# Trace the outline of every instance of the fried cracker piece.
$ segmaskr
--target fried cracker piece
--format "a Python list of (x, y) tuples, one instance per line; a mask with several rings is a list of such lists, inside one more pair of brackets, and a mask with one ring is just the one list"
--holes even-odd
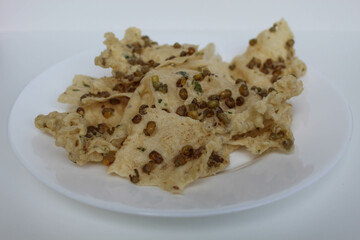
[(35, 118), (35, 126), (39, 129), (51, 135), (55, 138), (55, 142), (57, 146), (65, 148), (69, 155), (69, 159), (79, 165), (83, 165), (89, 162), (101, 162), (108, 153), (112, 151), (116, 152), (121, 145), (121, 143), (125, 137), (124, 127), (118, 126), (113, 129), (108, 128), (105, 124), (100, 123), (94, 126), (90, 125), (87, 120), (82, 117), (82, 115), (74, 112), (68, 113), (60, 113), (55, 111), (45, 115), (40, 115)]
[[(159, 109), (150, 109), (142, 117), (140, 122), (136, 124), (131, 124), (128, 136), (124, 142), (121, 148), (117, 153), (115, 162), (108, 168), (108, 173), (114, 173), (140, 185), (145, 185), (158, 186), (168, 191), (175, 193), (181, 193), (186, 185), (201, 177), (212, 175), (226, 168), (229, 163), (229, 153), (222, 149), (221, 141), (211, 132), (204, 128), (204, 125), (197, 121), (190, 118), (182, 118), (173, 113), (168, 113)], [(151, 120), (156, 124), (155, 130), (148, 136), (144, 131)], [(189, 147), (187, 151), (183, 149)]]
[(231, 137), (227, 143), (234, 145), (245, 146), (248, 150), (254, 154), (261, 154), (270, 149), (278, 149), (284, 152), (290, 152), (293, 148), (294, 138), (291, 130), (292, 114), (292, 107), (290, 103), (285, 102), (292, 97), (297, 96), (303, 91), (302, 81), (301, 81), (292, 76), (288, 76), (282, 78), (274, 84), (274, 90), (265, 97), (257, 100), (254, 92), (248, 97), (247, 102), (248, 102), (244, 107), (243, 111), (234, 114), (230, 125), (231, 133)]
[(132, 96), (132, 93), (123, 91), (121, 93), (113, 88), (120, 82), (115, 78), (111, 77), (95, 78), (87, 76), (81, 75), (76, 75), (73, 80), (72, 85), (67, 88), (65, 92), (61, 94), (58, 98), (58, 102), (83, 106), (98, 102), (104, 102), (110, 99), (115, 98), (119, 98), (124, 97), (128, 98)]
[(295, 56), (294, 43), (294, 36), (285, 20), (281, 19), (279, 22), (275, 23), (273, 27), (262, 32), (255, 38), (257, 39), (250, 40), (250, 45), (244, 54), (234, 57), (229, 67), (231, 74), (235, 79), (239, 78), (245, 80), (250, 85), (257, 86), (263, 88), (270, 88), (280, 77), (292, 74), (297, 77), (300, 77), (304, 75), (306, 71), (306, 65), (299, 59)]
[(105, 68), (113, 68), (113, 76), (131, 74), (137, 71), (145, 72), (149, 69), (156, 67), (160, 64), (174, 59), (176, 58), (184, 60), (190, 57), (202, 57), (201, 54), (197, 53), (198, 46), (189, 44), (175, 45), (158, 45), (158, 43), (153, 41), (147, 36), (142, 36), (140, 28), (127, 28), (124, 38), (120, 40), (112, 33), (106, 33), (105, 36), (106, 40), (104, 42), (107, 48), (99, 56), (95, 58), (95, 64)]

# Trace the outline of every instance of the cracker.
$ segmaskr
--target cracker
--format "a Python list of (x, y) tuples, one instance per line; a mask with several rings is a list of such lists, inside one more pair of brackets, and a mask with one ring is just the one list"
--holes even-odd
[(72, 84), (59, 97), (59, 101), (70, 105), (70, 111), (65, 113), (52, 112), (47, 115), (39, 115), (35, 120), (36, 127), (54, 137), (56, 145), (65, 148), (69, 153), (69, 159), (81, 166), (89, 162), (101, 162), (108, 166), (108, 173), (118, 175), (140, 185), (156, 186), (173, 193), (182, 193), (186, 186), (200, 178), (210, 176), (224, 170), (229, 164), (229, 154), (239, 148), (259, 155), (272, 150), (291, 152), (294, 148), (295, 139), (291, 129), (293, 106), (287, 102), (290, 98), (300, 95), (303, 89), (302, 81), (298, 78), (306, 72), (306, 65), (295, 56), (293, 45), (294, 37), (285, 20), (281, 20), (271, 28), (260, 33), (244, 54), (236, 56), (230, 64), (223, 61), (220, 56), (215, 54), (215, 48), (212, 43), (200, 50), (197, 45), (188, 44), (160, 45), (146, 36), (142, 36), (139, 29), (129, 28), (122, 40), (117, 39), (113, 33), (105, 33), (105, 42), (106, 48), (95, 60), (95, 64), (105, 68), (112, 68), (112, 76), (99, 78), (80, 75), (75, 76)]

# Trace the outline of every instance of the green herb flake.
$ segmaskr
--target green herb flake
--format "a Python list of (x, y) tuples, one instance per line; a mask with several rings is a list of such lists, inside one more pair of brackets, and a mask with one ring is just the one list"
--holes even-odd
[(232, 112), (228, 112), (228, 114), (232, 114)]
[(85, 137), (84, 136), (80, 136), (80, 141), (83, 146), (85, 145)]
[(137, 150), (144, 152), (146, 149), (143, 147), (137, 147)]
[(104, 151), (105, 154), (108, 154), (109, 152), (109, 148), (108, 147), (104, 147), (103, 151)]
[(90, 87), (90, 85), (89, 85), (84, 82), (83, 81), (83, 86), (86, 87)]
[(187, 79), (189, 78), (188, 73), (183, 71), (178, 71), (180, 72), (176, 72), (176, 74), (180, 74), (181, 75)]
[(159, 105), (162, 101), (162, 99), (158, 99), (158, 100)]
[(78, 89), (72, 89), (72, 91), (76, 92), (77, 91), (81, 91)]
[(256, 151), (259, 153), (262, 151), (259, 149)]
[(197, 82), (199, 81), (194, 81), (194, 89), (199, 95), (199, 93), (203, 93), (203, 91), (202, 87), (200, 83)]

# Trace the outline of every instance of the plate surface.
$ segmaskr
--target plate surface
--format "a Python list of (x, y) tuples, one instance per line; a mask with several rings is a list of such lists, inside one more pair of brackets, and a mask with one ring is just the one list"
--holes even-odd
[[(57, 102), (57, 97), (70, 85), (74, 74), (82, 74), (98, 77), (109, 75), (109, 71), (94, 66), (93, 59), (101, 50), (85, 52), (70, 58), (50, 68), (31, 81), (21, 93), (15, 103), (10, 114), (8, 132), (11, 144), (16, 155), (30, 172), (47, 185), (71, 198), (90, 205), (118, 212), (142, 215), (178, 217), (185, 217), (213, 215), (244, 210), (269, 203), (287, 196), (309, 185), (322, 176), (341, 158), (351, 138), (352, 126), (351, 112), (345, 100), (327, 81), (321, 74), (310, 71), (302, 78), (305, 90), (301, 95), (289, 101), (294, 105), (294, 118), (292, 127), (295, 138), (295, 150), (291, 154), (269, 153), (255, 160), (249, 154), (236, 152), (231, 155), (232, 163), (227, 171), (212, 177), (201, 179), (186, 188), (183, 195), (174, 195), (154, 187), (139, 187), (122, 178), (106, 174), (106, 167), (100, 164), (89, 164), (80, 168), (69, 160), (64, 149), (55, 146), (53, 138), (40, 132), (34, 125), (34, 119), (39, 114), (46, 114), (52, 111), (67, 111), (66, 105)], [(252, 160), (256, 161), (253, 165), (240, 169), (236, 166)]]

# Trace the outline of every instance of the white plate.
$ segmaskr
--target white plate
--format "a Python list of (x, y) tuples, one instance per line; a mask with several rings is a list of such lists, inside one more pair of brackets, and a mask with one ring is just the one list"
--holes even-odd
[(201, 179), (187, 187), (183, 195), (174, 195), (154, 187), (139, 187), (119, 177), (106, 175), (106, 167), (100, 164), (90, 164), (80, 167), (68, 160), (66, 150), (55, 146), (53, 138), (40, 132), (34, 125), (34, 119), (39, 114), (46, 114), (54, 110), (65, 111), (66, 106), (57, 102), (57, 97), (67, 88), (75, 74), (85, 74), (96, 77), (100, 77), (110, 72), (94, 66), (93, 59), (101, 50), (85, 52), (55, 65), (30, 82), (19, 96), (14, 105), (9, 118), (9, 136), (11, 144), (17, 156), (30, 172), (47, 185), (69, 197), (91, 205), (119, 212), (143, 215), (180, 217), (213, 215), (244, 210), (269, 203), (287, 196), (307, 186), (325, 174), (342, 156), (350, 140), (352, 129), (352, 119), (350, 110), (344, 99), (321, 75), (310, 72), (303, 78), (305, 90), (302, 94), (291, 101), (294, 105), (293, 131), (295, 136), (295, 152), (288, 154), (270, 153), (260, 158), (251, 166), (237, 170), (236, 166), (252, 159), (250, 155), (242, 153), (233, 153), (231, 157), (232, 163), (229, 170), (213, 177)]

